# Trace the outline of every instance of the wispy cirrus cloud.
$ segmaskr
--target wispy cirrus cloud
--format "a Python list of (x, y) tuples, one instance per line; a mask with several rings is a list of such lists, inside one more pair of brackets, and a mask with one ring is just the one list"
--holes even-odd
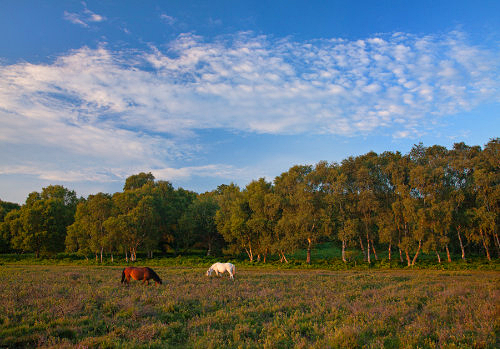
[(176, 21), (176, 19), (175, 18), (164, 13), (163, 12), (160, 16), (160, 19), (166, 23), (170, 25), (173, 25)]
[[(203, 172), (207, 167), (172, 167), (177, 160), (198, 157), (204, 147), (196, 139), (197, 130), (218, 128), (240, 132), (275, 134), (329, 134), (345, 136), (367, 134), (385, 128), (397, 138), (419, 133), (437, 117), (468, 110), (485, 101), (500, 101), (499, 53), (470, 44), (463, 33), (452, 32), (445, 35), (419, 36), (401, 33), (374, 36), (364, 40), (324, 39), (301, 42), (288, 38), (275, 38), (244, 33), (208, 41), (191, 34), (182, 34), (165, 49), (153, 47), (148, 51), (113, 50), (104, 46), (95, 49), (84, 47), (62, 55), (50, 64), (21, 63), (0, 66), (0, 144), (12, 147), (31, 147), (35, 153), (40, 146), (87, 159), (81, 163), (101, 163), (100, 168), (82, 165), (78, 173), (100, 173), (100, 178), (112, 179), (135, 170), (150, 170), (164, 177), (181, 177)], [(218, 164), (206, 171), (219, 176), (238, 175), (239, 169)], [(17, 161), (12, 167), (28, 174), (27, 165)], [(74, 17), (86, 24), (91, 17)], [(85, 8), (84, 15), (95, 15)], [(65, 171), (61, 166), (53, 175)]]
[(81, 2), (84, 8), (81, 12), (77, 13), (72, 12), (64, 11), (63, 16), (64, 19), (70, 22), (81, 26), (87, 28), (90, 26), (89, 23), (94, 23), (106, 21), (106, 17), (95, 13), (87, 8), (86, 2)]
[(170, 167), (164, 168), (160, 168), (152, 170), (153, 175), (158, 178), (169, 178), (173, 180), (187, 179), (194, 176), (222, 178), (236, 178), (247, 177), (251, 179), (248, 168), (238, 168), (234, 166), (225, 164), (209, 164), (211, 165), (195, 166), (190, 166), (179, 168), (174, 168)]

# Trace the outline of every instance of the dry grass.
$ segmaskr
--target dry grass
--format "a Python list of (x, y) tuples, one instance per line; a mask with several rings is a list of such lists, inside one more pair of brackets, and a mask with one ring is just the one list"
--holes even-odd
[(352, 347), (381, 348), (497, 348), (499, 335), (500, 272), (388, 271), (323, 271), (238, 269), (235, 283), (225, 278), (207, 278), (201, 268), (154, 268), (165, 282), (161, 287), (140, 285), (137, 281), (128, 287), (120, 284), (121, 268), (111, 267), (49, 266), (0, 266), (0, 346), (15, 347), (125, 347), (262, 348), (347, 348)]

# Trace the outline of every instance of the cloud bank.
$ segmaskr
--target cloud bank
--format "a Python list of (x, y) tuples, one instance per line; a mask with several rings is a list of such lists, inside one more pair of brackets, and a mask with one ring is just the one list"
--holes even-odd
[[(104, 45), (97, 48), (84, 47), (67, 53), (47, 64), (20, 63), (0, 66), (0, 144), (4, 147), (28, 148), (35, 153), (41, 149), (60, 152), (62, 159), (80, 158), (79, 167), (67, 176), (62, 161), (56, 161), (45, 170), (21, 159), (11, 159), (0, 169), (0, 173), (21, 173), (53, 178), (96, 178), (102, 181), (149, 169), (170, 179), (184, 178), (192, 173), (237, 174), (240, 170), (225, 166), (174, 168), (175, 161), (197, 157), (203, 146), (196, 143), (196, 131), (217, 128), (239, 132), (296, 135), (305, 134), (360, 135), (386, 128), (395, 138), (418, 134), (437, 117), (471, 109), (483, 102), (500, 101), (499, 53), (469, 43), (463, 33), (453, 32), (444, 35), (417, 36), (401, 33), (374, 36), (363, 40), (324, 39), (298, 43), (290, 38), (276, 38), (245, 33), (221, 37), (212, 41), (190, 34), (183, 34), (162, 49), (152, 46), (149, 51), (115, 50)], [(217, 167), (222, 171), (211, 171)]]

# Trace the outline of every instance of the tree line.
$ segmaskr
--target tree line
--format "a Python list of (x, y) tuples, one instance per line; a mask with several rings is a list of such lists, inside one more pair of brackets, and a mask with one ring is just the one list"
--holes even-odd
[(301, 248), (307, 251), (306, 261), (310, 264), (315, 244), (327, 241), (337, 241), (342, 247), (342, 260), (348, 262), (350, 249), (359, 249), (368, 263), (378, 258), (377, 250), (384, 249), (389, 259), (398, 259), (409, 266), (415, 265), (420, 254), (433, 254), (440, 264), (443, 258), (450, 262), (454, 253), (465, 259), (472, 253), (483, 253), (489, 261), (495, 255), (500, 257), (500, 243), (498, 235), (500, 199), (500, 138), (494, 138), (483, 147), (456, 143), (450, 151), (446, 147), (416, 145), (405, 156), (399, 152), (370, 153), (345, 159), (340, 163), (319, 162), (315, 165), (296, 165), (269, 182), (262, 178), (251, 182), (243, 188), (232, 183), (202, 194), (175, 188), (167, 181), (157, 181), (151, 173), (141, 173), (127, 178), (122, 192), (112, 194), (101, 193), (78, 199), (75, 192), (56, 185), (30, 194), (22, 206), (4, 202), (0, 206), (0, 252), (30, 251), (36, 254), (69, 251), (93, 256), (101, 262), (106, 255), (113, 259), (118, 252), (133, 261), (140, 250), (153, 258), (153, 252), (171, 250), (181, 253), (194, 248), (205, 249), (209, 255), (223, 251), (232, 254), (244, 253), (250, 261), (259, 260), (266, 262), (270, 256), (277, 256), (281, 262), (287, 262), (287, 256)]

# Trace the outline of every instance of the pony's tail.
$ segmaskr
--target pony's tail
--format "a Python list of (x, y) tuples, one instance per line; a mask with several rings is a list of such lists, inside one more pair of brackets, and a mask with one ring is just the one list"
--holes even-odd
[(125, 279), (125, 271), (124, 273), (125, 269), (123, 269), (122, 274), (121, 283), (123, 283)]

